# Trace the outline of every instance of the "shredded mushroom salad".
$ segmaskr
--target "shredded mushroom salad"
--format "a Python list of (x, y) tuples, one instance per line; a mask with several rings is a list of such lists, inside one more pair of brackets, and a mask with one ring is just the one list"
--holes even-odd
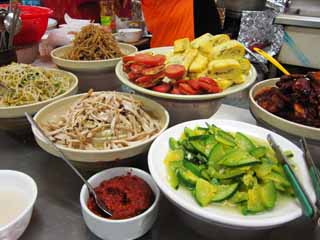
[(143, 103), (129, 95), (126, 95), (114, 92), (100, 92), (94, 93), (90, 90), (86, 95), (69, 108), (65, 114), (55, 120), (48, 123), (42, 126), (46, 134), (57, 144), (71, 148), (86, 150), (106, 150), (117, 149), (137, 144), (151, 137), (161, 130), (160, 121), (154, 118), (143, 109)]
[(44, 101), (62, 94), (71, 88), (72, 81), (72, 77), (63, 73), (25, 64), (12, 63), (12, 64), (0, 68), (0, 106), (19, 106)]

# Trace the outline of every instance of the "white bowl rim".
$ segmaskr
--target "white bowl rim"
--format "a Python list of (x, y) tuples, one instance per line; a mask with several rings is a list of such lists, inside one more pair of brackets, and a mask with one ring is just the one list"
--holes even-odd
[[(76, 88), (78, 87), (79, 81), (78, 77), (74, 74), (70, 72), (54, 68), (42, 67), (41, 68), (46, 70), (55, 71), (69, 75), (73, 78), (74, 82), (74, 84), (65, 92), (61, 94), (54, 97), (55, 98), (50, 98), (44, 101), (28, 104), (17, 106), (4, 106), (6, 107), (0, 106), (0, 111), (3, 110), (20, 109), (38, 106), (38, 105), (43, 104), (45, 104), (49, 102), (54, 101), (67, 95), (71, 92)], [(38, 67), (37, 65), (36, 67)]]
[(7, 224), (2, 227), (0, 227), (0, 232), (11, 227), (16, 223), (28, 212), (32, 209), (36, 201), (38, 193), (38, 190), (37, 185), (33, 178), (26, 174), (22, 172), (14, 170), (9, 170), (3, 169), (5, 170), (0, 170), (0, 174), (5, 172), (13, 175), (19, 175), (26, 179), (31, 183), (33, 189), (35, 194), (34, 195), (28, 206), (13, 220)]
[(281, 79), (279, 78), (273, 78), (271, 79), (267, 79), (257, 83), (252, 86), (249, 93), (249, 98), (252, 104), (253, 104), (260, 110), (266, 114), (273, 117), (278, 120), (288, 124), (293, 125), (293, 127), (305, 128), (306, 129), (319, 132), (320, 134), (320, 128), (313, 127), (306, 125), (287, 120), (269, 112), (260, 106), (254, 99), (253, 92), (257, 90), (257, 88), (264, 84), (269, 82), (272, 83), (277, 81)]
[[(236, 219), (226, 218), (220, 215), (213, 216), (207, 212), (198, 212), (198, 206), (194, 206), (194, 204), (189, 203), (179, 199), (175, 198), (174, 193), (170, 191), (170, 188), (169, 184), (162, 184), (162, 180), (161, 180), (157, 173), (156, 175), (155, 165), (151, 163), (153, 162), (151, 153), (152, 153), (154, 148), (156, 148), (157, 141), (160, 141), (160, 136), (151, 146), (148, 155), (148, 165), (150, 173), (157, 184), (163, 193), (180, 207), (191, 213), (208, 221), (212, 221), (229, 226), (236, 226), (236, 227), (253, 229), (258, 228), (268, 228), (286, 223), (298, 218), (302, 216), (302, 212), (301, 208), (291, 213), (277, 218), (277, 222), (273, 217), (271, 220), (267, 219), (260, 219), (256, 222), (250, 221), (243, 222)], [(247, 123), (233, 120), (217, 119), (198, 119), (200, 120), (195, 120), (184, 122), (167, 129), (164, 133), (178, 127), (187, 125), (195, 123), (208, 122), (225, 122), (234, 123), (244, 125), (255, 128), (272, 133), (276, 137), (287, 141), (294, 145), (291, 141), (284, 137), (267, 129)], [(315, 202), (315, 196), (313, 193), (311, 201)], [(301, 153), (303, 151), (297, 147), (297, 148)]]
[[(115, 70), (117, 77), (123, 84), (138, 92), (155, 97), (172, 100), (189, 101), (201, 101), (217, 99), (242, 91), (246, 89), (253, 84), (256, 80), (257, 76), (257, 72), (254, 66), (251, 63), (251, 68), (250, 73), (253, 77), (242, 84), (238, 84), (234, 85), (230, 88), (223, 91), (219, 93), (206, 94), (198, 95), (179, 95), (167, 93), (162, 93), (154, 91), (149, 89), (143, 88), (133, 83), (126, 78), (126, 80), (121, 76), (123, 72), (122, 67), (123, 64), (121, 59), (116, 65)], [(153, 48), (136, 52), (128, 55), (131, 55), (153, 51), (170, 51), (174, 48), (171, 46), (163, 47)], [(164, 54), (166, 53), (161, 53)]]
[[(154, 140), (163, 132), (168, 128), (170, 121), (170, 117), (168, 112), (162, 105), (155, 101), (146, 97), (129, 93), (121, 92), (116, 92), (118, 93), (126, 95), (132, 95), (130, 96), (146, 99), (149, 101), (151, 101), (155, 104), (159, 105), (159, 107), (163, 109), (165, 120), (164, 125), (157, 134), (154, 135), (150, 138), (137, 144), (135, 144), (130, 146), (117, 149), (107, 150), (85, 150), (69, 148), (61, 145), (57, 145), (58, 148), (63, 151), (67, 151), (71, 153), (85, 153), (83, 154), (97, 153), (101, 154), (108, 153), (115, 153), (123, 151), (130, 150), (143, 145)], [(78, 98), (87, 94), (88, 93), (81, 93), (83, 94), (78, 94), (66, 97), (63, 98), (49, 104), (44, 107), (39, 111), (38, 111), (34, 117), (35, 121), (37, 121), (38, 116), (45, 110), (53, 105), (59, 104), (60, 102), (65, 101), (72, 98)], [(32, 128), (33, 134), (42, 141), (45, 142), (45, 140), (39, 135), (37, 130), (33, 127)], [(110, 92), (114, 92), (112, 91), (97, 91), (93, 93)]]
[[(121, 57), (108, 59), (100, 60), (72, 60), (63, 58), (56, 56), (56, 53), (61, 50), (64, 49), (68, 48), (73, 46), (73, 44), (70, 44), (56, 48), (50, 52), (50, 56), (55, 59), (66, 62), (71, 63), (87, 63), (91, 64), (98, 63), (104, 63), (121, 59)], [(120, 43), (118, 42), (119, 47), (123, 46), (130, 47), (136, 51), (133, 53), (132, 54), (136, 53), (139, 50), (134, 45), (126, 43)]]
[[(128, 172), (132, 171), (133, 176), (135, 176), (134, 172), (138, 172), (143, 175), (145, 176), (143, 177), (149, 178), (150, 181), (156, 190), (156, 192), (155, 192), (151, 189), (155, 196), (155, 198), (151, 206), (146, 210), (142, 213), (134, 217), (129, 218), (125, 219), (116, 220), (104, 218), (96, 215), (88, 208), (86, 202), (85, 204), (84, 196), (85, 192), (88, 192), (86, 185), (83, 185), (80, 192), (80, 201), (82, 209), (83, 209), (92, 217), (100, 221), (107, 223), (123, 223), (132, 222), (134, 221), (142, 218), (149, 213), (155, 209), (155, 208), (158, 204), (160, 200), (160, 192), (159, 188), (154, 180), (150, 174), (140, 169), (131, 167), (114, 167), (116, 168), (112, 168), (101, 171), (90, 177), (87, 181), (90, 183), (90, 181), (97, 177), (101, 175), (103, 175), (116, 170), (123, 170), (124, 172)], [(149, 185), (143, 178), (139, 177), (143, 180)]]
[(135, 33), (140, 32), (138, 33), (142, 32), (142, 29), (140, 28), (122, 28), (124, 29), (120, 29), (116, 32), (118, 33), (122, 32), (123, 33)]

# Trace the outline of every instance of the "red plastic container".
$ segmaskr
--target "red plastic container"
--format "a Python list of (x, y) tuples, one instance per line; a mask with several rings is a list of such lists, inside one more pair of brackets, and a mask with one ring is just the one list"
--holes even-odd
[[(21, 11), (22, 27), (21, 31), (15, 36), (14, 41), (14, 45), (24, 45), (31, 44), (39, 42), (46, 31), (47, 28), (49, 15), (53, 13), (52, 9), (41, 7), (34, 6), (30, 6), (18, 5)], [(0, 8), (7, 8), (7, 4), (0, 4)]]

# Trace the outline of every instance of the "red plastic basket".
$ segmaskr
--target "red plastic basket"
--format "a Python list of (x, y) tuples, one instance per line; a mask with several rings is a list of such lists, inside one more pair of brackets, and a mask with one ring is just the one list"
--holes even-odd
[[(43, 7), (18, 5), (21, 11), (22, 27), (21, 31), (15, 36), (14, 41), (14, 45), (23, 45), (35, 43), (39, 42), (46, 31), (47, 28), (49, 15), (53, 13), (51, 9)], [(8, 4), (0, 4), (0, 8), (7, 8)]]

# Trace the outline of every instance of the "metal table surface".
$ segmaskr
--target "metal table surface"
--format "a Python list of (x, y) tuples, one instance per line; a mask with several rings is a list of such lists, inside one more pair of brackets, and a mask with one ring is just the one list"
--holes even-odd
[[(23, 135), (16, 135), (9, 133), (0, 131), (0, 169), (9, 169), (21, 171), (31, 176), (37, 182), (38, 188), (38, 196), (32, 218), (29, 226), (21, 238), (23, 240), (48, 240), (67, 239), (84, 240), (89, 239), (93, 240), (98, 238), (92, 234), (85, 224), (82, 218), (79, 200), (79, 194), (82, 183), (78, 177), (66, 166), (64, 162), (45, 152), (36, 144), (31, 133)], [(192, 225), (197, 231), (192, 230), (183, 222), (189, 219), (180, 215), (182, 213), (178, 210), (163, 197), (161, 198), (160, 213), (157, 221), (149, 232), (140, 239), (147, 240), (170, 239), (184, 239), (188, 240), (209, 239), (234, 239), (285, 240), (304, 239), (313, 240), (320, 239), (320, 233), (315, 231), (309, 221), (303, 218), (279, 228), (270, 230), (253, 232), (232, 230), (219, 227), (213, 228), (208, 228), (204, 226)], [(247, 108), (248, 104), (247, 99), (247, 93), (240, 93), (224, 99), (225, 103)], [(146, 156), (138, 156), (135, 166), (145, 169), (147, 168)], [(114, 78), (115, 76), (111, 74), (107, 77)], [(200, 235), (196, 232), (200, 232), (207, 236)], [(320, 153), (319, 149), (315, 151)]]

